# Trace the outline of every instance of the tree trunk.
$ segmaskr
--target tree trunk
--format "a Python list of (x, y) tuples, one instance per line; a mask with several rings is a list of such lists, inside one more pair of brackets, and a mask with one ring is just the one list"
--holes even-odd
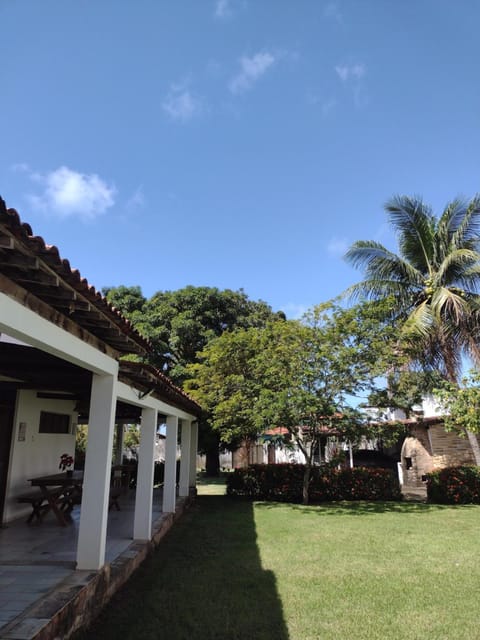
[(303, 480), (302, 497), (302, 503), (306, 506), (309, 502), (309, 488), (311, 472), (311, 465), (305, 463), (305, 468)]
[(213, 477), (218, 477), (220, 469), (219, 452), (218, 446), (211, 446), (206, 452), (206, 476)]
[(467, 436), (470, 444), (475, 461), (476, 466), (480, 466), (480, 447), (477, 438), (476, 434), (470, 431), (465, 430)]

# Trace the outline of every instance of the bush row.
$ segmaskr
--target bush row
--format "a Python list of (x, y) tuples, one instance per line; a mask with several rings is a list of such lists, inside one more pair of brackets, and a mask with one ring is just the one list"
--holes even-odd
[(427, 474), (427, 495), (430, 502), (445, 504), (465, 504), (469, 503), (480, 504), (480, 467), (472, 466), (465, 465), (465, 466), (450, 467), (435, 471)]
[[(401, 498), (398, 480), (392, 470), (377, 468), (365, 468), (359, 467), (343, 469), (322, 466), (313, 468), (309, 486), (309, 501), (315, 503), (328, 501), (347, 500), (397, 500)], [(247, 468), (235, 470), (227, 479), (227, 494), (231, 496), (241, 496), (259, 500), (291, 502), (301, 502), (305, 466), (300, 464), (276, 464), (274, 465), (251, 465)]]

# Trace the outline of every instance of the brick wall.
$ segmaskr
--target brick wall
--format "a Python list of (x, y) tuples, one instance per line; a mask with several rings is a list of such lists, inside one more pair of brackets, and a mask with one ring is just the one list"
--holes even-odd
[(472, 464), (475, 462), (469, 442), (466, 437), (461, 437), (453, 432), (446, 432), (441, 424), (430, 427), (430, 437), (433, 449), (433, 464), (435, 468), (440, 468), (463, 464)]
[(412, 425), (410, 429), (410, 435), (406, 437), (402, 447), (401, 456), (401, 461), (405, 486), (423, 486), (422, 476), (435, 469), (464, 464), (474, 464), (473, 454), (467, 438), (445, 430), (442, 423), (427, 426), (420, 424)]
[(403, 471), (404, 485), (409, 486), (423, 486), (422, 477), (427, 473), (433, 469), (433, 458), (429, 440), (426, 428), (422, 426), (411, 426), (410, 435), (406, 437), (402, 447), (401, 456), (402, 469)]

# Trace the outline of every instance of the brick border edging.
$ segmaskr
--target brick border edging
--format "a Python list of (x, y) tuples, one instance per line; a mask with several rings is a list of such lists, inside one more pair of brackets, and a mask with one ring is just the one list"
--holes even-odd
[(177, 502), (176, 513), (162, 514), (153, 525), (153, 534), (150, 541), (133, 541), (126, 550), (110, 563), (106, 564), (98, 571), (74, 571), (45, 597), (36, 603), (21, 617), (16, 619), (13, 625), (7, 626), (5, 635), (0, 638), (13, 638), (27, 640), (66, 640), (76, 631), (92, 622), (118, 589), (125, 584), (132, 574), (147, 558), (159, 544), (165, 535), (193, 502), (192, 496)]

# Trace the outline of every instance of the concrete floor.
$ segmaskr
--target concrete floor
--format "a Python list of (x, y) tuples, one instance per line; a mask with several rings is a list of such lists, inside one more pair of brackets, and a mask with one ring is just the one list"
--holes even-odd
[[(28, 623), (28, 609), (44, 598), (80, 573), (75, 571), (75, 561), (79, 522), (80, 508), (76, 506), (72, 513), (72, 522), (66, 527), (59, 526), (53, 513), (47, 514), (42, 523), (26, 524), (26, 517), (12, 522), (0, 529), (0, 639), (20, 639), (34, 638), (36, 634), (35, 625), (40, 626), (45, 622), (37, 619), (35, 624)], [(111, 562), (128, 549), (132, 542), (134, 507), (134, 491), (118, 500), (121, 506), (120, 512), (114, 509), (109, 512), (106, 549), (106, 562)], [(162, 502), (161, 489), (154, 491), (153, 508), (153, 522), (162, 517), (161, 506)], [(24, 617), (24, 624), (18, 623)]]

